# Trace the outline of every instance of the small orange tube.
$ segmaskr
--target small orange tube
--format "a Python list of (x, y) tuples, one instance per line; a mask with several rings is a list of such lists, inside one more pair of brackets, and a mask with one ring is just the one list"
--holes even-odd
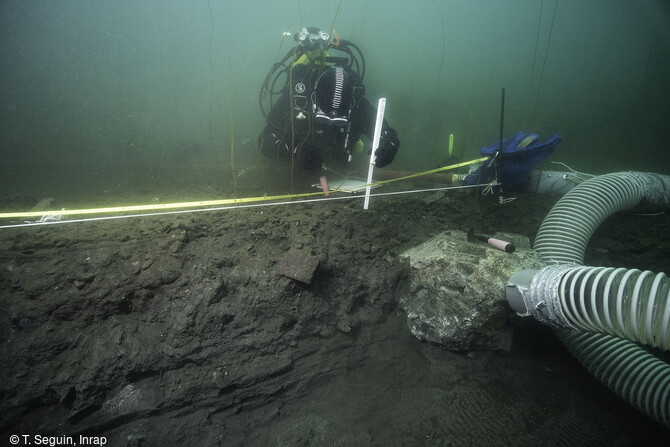
[(329, 197), (329, 189), (327, 180), (325, 176), (323, 175), (321, 175), (319, 179), (322, 189), (324, 192), (325, 197)]

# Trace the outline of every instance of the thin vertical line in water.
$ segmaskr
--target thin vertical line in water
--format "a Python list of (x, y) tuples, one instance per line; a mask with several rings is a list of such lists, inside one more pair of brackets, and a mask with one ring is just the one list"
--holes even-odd
[(231, 172), (233, 181), (234, 193), (233, 198), (237, 197), (236, 173), (235, 164), (235, 140), (234, 136), (235, 136), (234, 116), (232, 108), (231, 99), (231, 86), (232, 82), (231, 61), (231, 56), (233, 43), (232, 42), (228, 54), (228, 88), (227, 99), (230, 123), (230, 134), (231, 142), (230, 140), (231, 148), (230, 154), (231, 166)]
[(668, 30), (670, 30), (670, 26), (668, 26), (662, 31), (661, 31), (652, 44), (648, 53), (645, 66), (645, 72), (640, 98), (644, 98), (651, 89), (651, 88), (655, 83), (661, 63), (663, 62), (663, 58), (659, 57), (652, 71), (651, 63), (653, 54), (659, 46), (663, 43), (662, 39)]
[(541, 25), (541, 20), (544, 0), (541, 0), (540, 8), (538, 18), (536, 41), (531, 71), (531, 75), (529, 91), (527, 111), (527, 121), (528, 125), (532, 128), (534, 117), (535, 116), (531, 116), (531, 109), (533, 89), (534, 75), (537, 53), (539, 44), (539, 40)]
[[(296, 43), (294, 47), (294, 54), (291, 63), (288, 75), (289, 106), (289, 111), (291, 130), (291, 145), (290, 150), (291, 158), (290, 181), (290, 190), (293, 191), (294, 187), (295, 161), (295, 142), (296, 138), (295, 131), (295, 125), (293, 109), (294, 100), (293, 95), (293, 72), (295, 65), (296, 57), (298, 48)], [(299, 28), (303, 28), (303, 20), (304, 16), (300, 7), (301, 2), (298, 0), (297, 7), (299, 18)]]
[(340, 0), (339, 4), (335, 13), (333, 19), (329, 32), (330, 33), (332, 33), (332, 31), (334, 28), (337, 18), (339, 15), (343, 0)]
[(504, 126), (504, 116), (505, 94), (505, 89), (503, 86), (502, 90), (501, 99), (500, 125), (500, 137), (499, 141), (500, 141), (499, 151), (502, 152), (503, 148)]
[[(435, 7), (439, 12), (440, 16), (442, 33), (442, 45), (440, 62), (438, 70), (436, 88), (436, 99), (435, 116), (438, 120), (442, 117), (439, 112), (441, 108), (440, 99), (440, 89), (441, 79), (445, 56), (446, 35), (443, 12), (441, 8), (437, 4), (435, 0), (432, 1)], [(436, 131), (435, 136), (435, 141), (433, 153), (440, 147), (438, 134)]]
[(547, 44), (547, 46), (540, 76), (538, 83), (538, 87), (533, 115), (536, 116), (540, 93), (541, 93), (541, 86), (544, 72), (549, 52), (551, 39), (555, 20), (558, 3), (558, 0), (556, 0), (551, 23)]
[(209, 51), (210, 75), (210, 96), (209, 119), (209, 142), (213, 141), (213, 108), (214, 96), (213, 92), (214, 86), (214, 74), (212, 50), (213, 42), (214, 19), (213, 16), (210, 0), (207, 1), (210, 18), (210, 28)]
[(440, 15), (442, 31), (442, 50), (440, 62), (438, 70), (437, 82), (437, 86), (436, 99), (439, 108), (440, 91), (440, 87), (441, 73), (442, 73), (445, 56), (445, 47), (446, 33), (445, 29), (443, 13), (441, 9), (434, 0), (432, 1), (436, 9), (439, 11)]

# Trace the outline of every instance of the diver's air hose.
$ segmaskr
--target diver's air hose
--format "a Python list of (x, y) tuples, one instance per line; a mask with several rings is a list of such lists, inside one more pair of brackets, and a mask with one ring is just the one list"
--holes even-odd
[[(557, 331), (569, 350), (606, 385), (624, 399), (656, 420), (670, 427), (670, 365), (649, 353), (629, 340), (633, 340), (663, 349), (669, 350), (668, 329), (670, 318), (670, 285), (666, 275), (636, 270), (580, 267), (588, 240), (599, 225), (611, 214), (638, 206), (643, 200), (655, 208), (670, 209), (670, 177), (647, 173), (624, 172), (605, 175), (588, 180), (568, 192), (552, 209), (543, 222), (537, 236), (535, 247), (548, 266), (538, 272), (524, 271), (511, 276), (508, 288), (510, 303), (517, 312), (535, 315), (540, 321), (574, 329)], [(606, 335), (595, 332), (575, 332), (575, 330), (610, 332)]]

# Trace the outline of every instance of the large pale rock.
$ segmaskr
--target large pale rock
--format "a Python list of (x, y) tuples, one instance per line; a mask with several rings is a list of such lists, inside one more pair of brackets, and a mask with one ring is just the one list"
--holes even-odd
[(406, 259), (410, 266), (407, 285), (400, 297), (399, 304), (407, 312), (409, 329), (419, 339), (437, 343), (451, 350), (467, 351), (476, 350), (509, 350), (511, 343), (511, 329), (507, 323), (512, 313), (506, 301), (505, 287), (510, 276), (517, 271), (527, 269), (538, 269), (544, 266), (539, 254), (530, 249), (529, 239), (524, 236), (498, 233), (494, 237), (510, 241), (516, 245), (516, 251), (510, 254), (496, 249), (480, 241), (468, 242), (466, 232), (455, 230), (442, 233), (428, 241), (401, 254), (401, 258)]

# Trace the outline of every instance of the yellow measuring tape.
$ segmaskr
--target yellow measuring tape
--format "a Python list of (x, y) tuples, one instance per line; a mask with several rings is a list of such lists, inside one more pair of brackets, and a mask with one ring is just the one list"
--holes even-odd
[[(22, 212), (0, 213), (0, 218), (16, 218), (39, 217), (49, 215), (84, 215), (95, 214), (163, 210), (198, 207), (216, 206), (278, 200), (283, 200), (320, 195), (323, 195), (322, 191), (317, 192), (257, 197), (224, 199), (204, 201), (182, 202), (159, 204), (152, 204), (98, 208), (66, 210), (54, 210)], [(483, 157), (478, 159), (414, 174), (394, 179), (375, 182), (371, 183), (372, 186), (403, 180), (454, 169), (476, 163), (485, 161), (489, 157)]]

